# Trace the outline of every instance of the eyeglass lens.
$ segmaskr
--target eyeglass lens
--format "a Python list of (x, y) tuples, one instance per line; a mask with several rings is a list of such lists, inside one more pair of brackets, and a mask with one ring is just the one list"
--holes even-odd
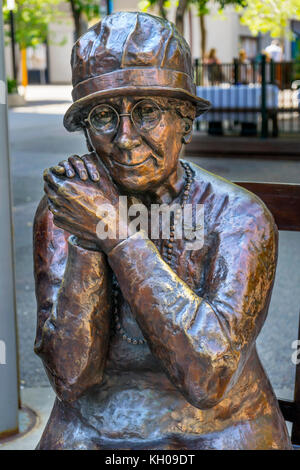
[[(134, 106), (131, 112), (131, 120), (138, 130), (146, 132), (157, 126), (161, 118), (161, 110), (152, 100), (142, 100)], [(91, 114), (89, 119), (92, 126), (97, 132), (105, 133), (116, 132), (120, 118), (118, 112), (111, 106), (103, 104), (95, 107)]]
[(112, 132), (118, 127), (119, 117), (116, 111), (111, 107), (107, 105), (102, 105), (95, 107), (90, 116), (90, 122), (93, 128), (102, 133), (107, 133)]

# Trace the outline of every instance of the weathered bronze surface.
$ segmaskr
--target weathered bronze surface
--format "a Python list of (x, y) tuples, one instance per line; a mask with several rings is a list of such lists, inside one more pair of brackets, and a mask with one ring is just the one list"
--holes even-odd
[[(42, 359), (57, 398), (38, 449), (291, 449), (288, 434), (273, 391), (257, 355), (255, 341), (266, 317), (275, 273), (277, 253), (277, 230), (271, 215), (263, 203), (251, 193), (190, 163), (179, 162), (179, 154), (183, 143), (187, 143), (191, 137), (193, 118), (208, 108), (208, 103), (195, 96), (190, 53), (186, 43), (169, 23), (159, 18), (139, 13), (115, 13), (91, 28), (74, 46), (72, 57), (74, 103), (66, 114), (64, 124), (69, 131), (84, 128), (91, 152), (81, 157), (74, 156), (45, 172), (45, 196), (37, 210), (34, 227), (34, 256), (38, 317), (35, 351)], [(128, 195), (132, 204), (136, 199), (150, 209), (151, 204), (174, 203), (204, 204), (204, 244), (201, 249), (187, 250), (187, 239), (153, 239), (142, 231), (122, 238), (99, 239), (95, 230), (100, 217), (97, 208), (105, 201), (117, 208), (120, 195)], [(148, 104), (138, 105), (140, 114), (134, 115), (134, 106), (146, 99)], [(128, 221), (120, 218), (120, 228)], [(122, 330), (126, 331), (126, 342), (122, 337)]]

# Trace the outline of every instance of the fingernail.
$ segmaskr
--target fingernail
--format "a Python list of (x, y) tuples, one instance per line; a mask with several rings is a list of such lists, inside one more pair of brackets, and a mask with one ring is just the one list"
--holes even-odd
[(88, 177), (87, 173), (85, 171), (81, 171), (80, 174), (80, 178), (84, 180), (86, 180)]
[(93, 172), (92, 177), (94, 181), (98, 181), (99, 179), (99, 174), (98, 173), (94, 173)]
[(71, 170), (67, 170), (67, 176), (69, 177), (73, 177), (74, 174), (73, 173)]

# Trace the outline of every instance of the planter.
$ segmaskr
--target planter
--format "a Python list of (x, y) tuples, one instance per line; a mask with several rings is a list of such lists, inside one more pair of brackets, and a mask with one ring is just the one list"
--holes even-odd
[(8, 99), (7, 97), (8, 103), (8, 107), (13, 107), (24, 106), (26, 103), (26, 101), (23, 96), (22, 96), (17, 93), (11, 93), (13, 94), (8, 94)]

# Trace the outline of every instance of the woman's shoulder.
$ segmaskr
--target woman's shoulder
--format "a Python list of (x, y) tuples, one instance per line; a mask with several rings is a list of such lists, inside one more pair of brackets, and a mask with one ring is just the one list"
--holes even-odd
[(226, 217), (239, 217), (243, 218), (247, 215), (251, 215), (271, 226), (274, 226), (274, 220), (272, 215), (262, 200), (252, 192), (218, 175), (212, 173), (191, 162), (187, 162), (192, 170), (194, 178), (195, 185), (193, 193), (193, 202), (198, 203), (206, 204), (210, 211), (217, 214), (220, 218), (226, 212)]

